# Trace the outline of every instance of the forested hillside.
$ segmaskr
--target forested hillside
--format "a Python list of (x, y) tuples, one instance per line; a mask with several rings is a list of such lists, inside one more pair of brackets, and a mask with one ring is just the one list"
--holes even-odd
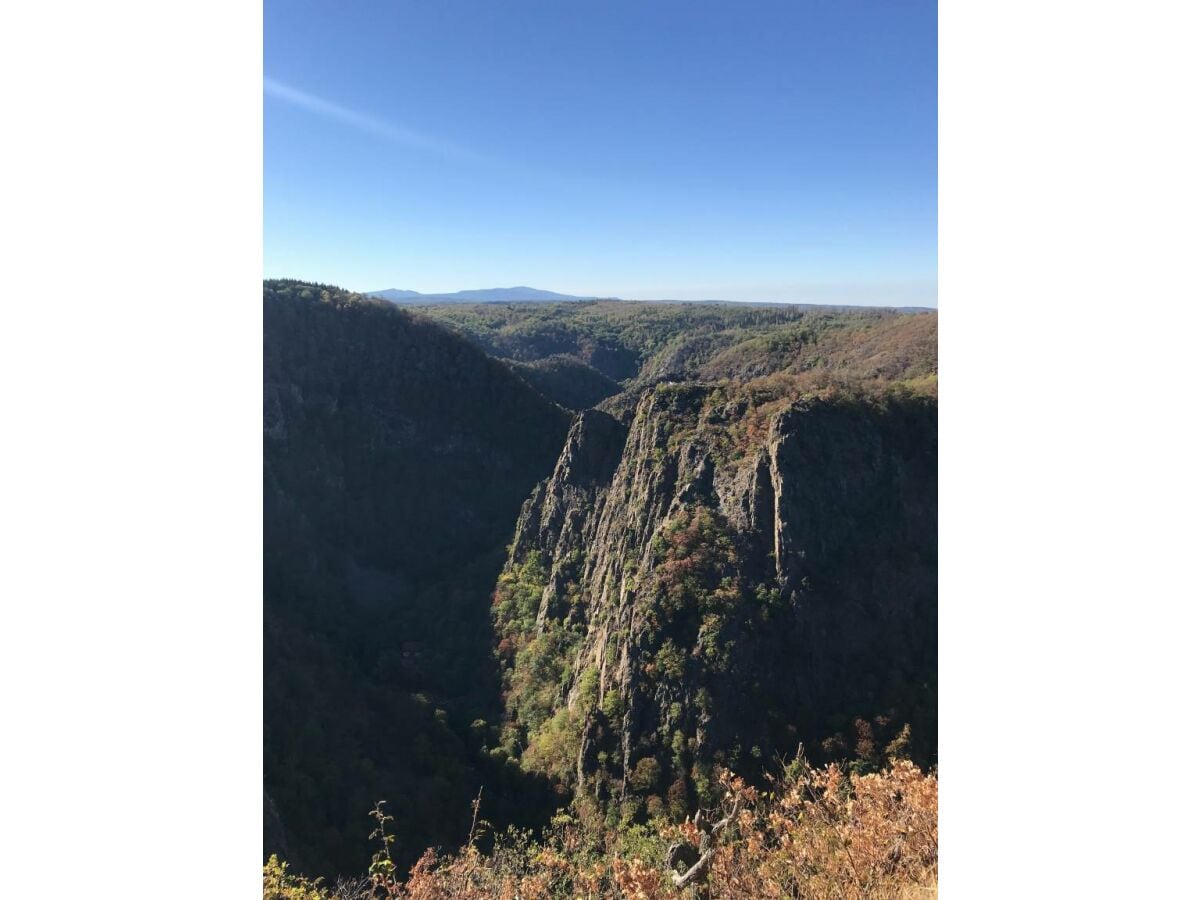
[[(918, 382), (926, 392), (936, 371), (937, 313), (910, 313), (881, 309), (594, 301), (552, 304), (531, 303), (418, 306), (413, 310), (447, 324), (493, 356), (521, 365), (568, 358), (609, 382), (610, 395), (665, 380), (742, 380), (775, 373), (802, 375), (813, 386), (855, 382)], [(554, 387), (545, 380), (539, 388), (553, 395)], [(580, 378), (574, 371), (561, 380)]]
[[(919, 773), (937, 764), (937, 315), (873, 310), (597, 302), (396, 307), (320, 285), (269, 281), (264, 284), (265, 386), (266, 789), (271, 850), (309, 874), (351, 875), (368, 869), (367, 813), (380, 798), (394, 815), (391, 876), (405, 871), (431, 846), (495, 848), (495, 861), (516, 850), (504, 826), (553, 827), (528, 853), (557, 852), (571, 867), (609, 852), (624, 860), (668, 853), (665, 834), (702, 808), (714, 811), (744, 795), (743, 815), (772, 778), (791, 778), (798, 805), (838, 769), (784, 768), (802, 746), (807, 762), (846, 766), (857, 779), (879, 772), (912, 795), (936, 848), (936, 782)], [(508, 877), (468, 851), (456, 861), (424, 862), (427, 885), (453, 870), (465, 880)], [(621, 877), (670, 881), (665, 860), (642, 872), (608, 869), (600, 897)], [(925, 843), (906, 878), (928, 880), (936, 860)], [(742, 832), (775, 828), (763, 804)], [(830, 828), (852, 827), (844, 809), (830, 799)], [(768, 879), (766, 856), (737, 877)], [(470, 805), (481, 789), (477, 836)]]
[(488, 781), (490, 800), (501, 804), (508, 790), (521, 809), (535, 809), (524, 784), (481, 755), (483, 721), (495, 719), (499, 694), (487, 600), (522, 500), (554, 463), (570, 418), (497, 362), (430, 320), (332, 288), (291, 282), (264, 284), (264, 405), (265, 789), (279, 820), (270, 837), (300, 865), (324, 873), (358, 871), (368, 862), (362, 850), (364, 811), (382, 795), (403, 803), (414, 813), (399, 833), (413, 859), (429, 844), (459, 837), (482, 779)]

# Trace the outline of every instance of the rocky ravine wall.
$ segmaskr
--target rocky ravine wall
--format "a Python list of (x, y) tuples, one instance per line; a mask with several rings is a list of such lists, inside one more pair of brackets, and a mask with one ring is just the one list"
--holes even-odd
[(721, 762), (752, 775), (777, 755), (790, 755), (803, 740), (811, 756), (877, 756), (904, 731), (910, 753), (928, 763), (936, 746), (936, 406), (929, 401), (798, 401), (758, 407), (706, 385), (664, 385), (643, 394), (628, 426), (601, 411), (587, 410), (575, 420), (555, 470), (523, 506), (505, 573), (496, 592), (496, 621), (507, 682), (510, 746), (527, 767), (541, 769), (625, 814), (685, 809), (708, 796), (710, 763)]

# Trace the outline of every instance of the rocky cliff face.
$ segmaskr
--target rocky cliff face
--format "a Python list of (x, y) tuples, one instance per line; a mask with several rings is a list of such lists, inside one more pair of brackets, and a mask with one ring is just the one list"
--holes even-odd
[(596, 409), (577, 417), (553, 473), (526, 501), (493, 603), (506, 682), (510, 752), (618, 816), (682, 810), (707, 799), (709, 766), (718, 761), (754, 775), (776, 754), (792, 754), (802, 740), (811, 755), (878, 757), (889, 742), (928, 761), (936, 741), (936, 406), (931, 400), (798, 399), (701, 384), (672, 384), (646, 391), (624, 422)]

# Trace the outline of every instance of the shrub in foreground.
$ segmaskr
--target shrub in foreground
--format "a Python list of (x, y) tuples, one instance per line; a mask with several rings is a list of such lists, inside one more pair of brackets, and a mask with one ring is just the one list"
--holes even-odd
[(559, 815), (538, 841), (528, 832), (512, 830), (494, 836), (494, 848), (486, 855), (476, 847), (476, 827), (462, 850), (445, 856), (428, 850), (403, 880), (391, 865), (385, 820), (375, 811), (381, 844), (366, 882), (330, 889), (290, 875), (274, 857), (264, 869), (264, 900), (484, 900), (535, 900), (555, 898), (662, 900), (692, 896), (723, 900), (746, 898), (842, 898), (846, 900), (937, 895), (937, 776), (902, 760), (874, 774), (856, 774), (834, 765), (816, 769), (800, 759), (766, 791), (755, 790), (725, 771), (718, 778), (724, 795), (719, 809), (702, 810), (683, 824), (657, 823), (618, 830), (588, 828), (569, 815)]

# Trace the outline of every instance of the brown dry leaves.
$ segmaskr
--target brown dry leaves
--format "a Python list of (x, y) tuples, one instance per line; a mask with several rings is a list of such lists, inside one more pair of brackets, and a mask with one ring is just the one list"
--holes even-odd
[[(835, 765), (817, 769), (800, 761), (766, 793), (756, 791), (726, 772), (720, 777), (728, 801), (740, 796), (740, 812), (718, 838), (707, 880), (707, 896), (714, 900), (794, 898), (852, 900), (937, 896), (938, 786), (936, 774), (924, 774), (911, 762), (899, 761), (878, 774), (849, 775)], [(613, 835), (586, 835), (578, 824), (556, 829), (544, 844), (500, 845), (489, 855), (470, 846), (457, 854), (441, 857), (429, 850), (413, 868), (405, 884), (393, 883), (375, 896), (416, 900), (547, 900), (554, 898), (649, 900), (681, 900), (690, 894), (672, 888), (664, 860), (618, 853)], [(701, 834), (693, 822), (658, 827), (656, 847), (683, 840), (697, 846)]]

